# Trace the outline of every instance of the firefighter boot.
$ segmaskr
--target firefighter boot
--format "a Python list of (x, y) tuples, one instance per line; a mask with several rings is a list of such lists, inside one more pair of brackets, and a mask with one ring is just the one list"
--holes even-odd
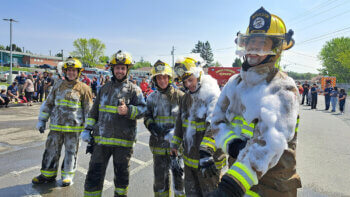
[(45, 175), (40, 174), (40, 175), (33, 178), (32, 181), (33, 184), (41, 184), (45, 183), (54, 182), (56, 177), (50, 177), (50, 178), (43, 176)]

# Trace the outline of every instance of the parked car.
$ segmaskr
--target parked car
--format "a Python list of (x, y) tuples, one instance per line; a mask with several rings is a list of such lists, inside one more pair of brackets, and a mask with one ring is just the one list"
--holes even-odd
[(40, 65), (39, 68), (46, 69), (55, 69), (55, 67), (48, 64), (42, 64), (44, 65)]
[[(0, 75), (0, 81), (7, 81), (8, 79), (8, 77), (10, 73), (11, 72), (7, 71), (1, 74)], [(15, 77), (20, 74), (25, 71), (12, 71), (12, 81), (14, 81)]]

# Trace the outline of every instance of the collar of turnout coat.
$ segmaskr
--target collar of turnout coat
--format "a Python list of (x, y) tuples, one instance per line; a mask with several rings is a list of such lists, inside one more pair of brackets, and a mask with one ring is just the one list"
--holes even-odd
[(272, 62), (270, 62), (258, 65), (250, 68), (246, 71), (241, 70), (243, 71), (240, 73), (240, 77), (241, 75), (243, 81), (250, 85), (255, 85), (263, 81), (264, 80), (266, 80), (267, 83), (269, 83), (279, 71), (279, 69), (275, 67), (275, 61)]

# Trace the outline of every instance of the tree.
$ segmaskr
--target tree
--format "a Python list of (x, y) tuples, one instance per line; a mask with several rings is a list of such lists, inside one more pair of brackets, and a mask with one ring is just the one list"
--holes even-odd
[(222, 67), (222, 64), (220, 62), (216, 61), (212, 66), (217, 67)]
[(136, 62), (132, 68), (130, 69), (136, 69), (144, 67), (151, 67), (152, 65), (150, 62), (146, 61), (145, 62), (142, 58), (141, 60), (143, 61)]
[(337, 77), (337, 81), (341, 83), (346, 83), (350, 82), (350, 38), (348, 37), (342, 37), (338, 38), (335, 38), (331, 40), (326, 42), (326, 43), (321, 50), (319, 57), (321, 59), (322, 63), (322, 69), (320, 70), (322, 74), (324, 74)]
[[(22, 49), (15, 44), (12, 44), (12, 51), (22, 52)], [(10, 46), (6, 46), (6, 50), (9, 51), (10, 51)]]
[(241, 59), (239, 58), (235, 58), (234, 63), (233, 61), (232, 67), (241, 67), (242, 65)]
[(72, 56), (79, 58), (84, 65), (86, 65), (94, 67), (99, 63), (100, 59), (100, 57), (104, 55), (105, 45), (100, 40), (93, 38), (86, 40), (88, 39), (82, 38), (78, 38), (80, 39), (76, 39), (73, 43), (75, 50), (69, 54), (73, 55)]
[(0, 50), (5, 50), (5, 47), (2, 45), (0, 45)]
[(105, 63), (109, 62), (109, 57), (107, 56), (100, 56), (99, 60), (101, 63)]
[(60, 52), (55, 55), (57, 57), (62, 57), (62, 53)]
[(299, 73), (291, 71), (288, 71), (287, 73), (289, 77), (293, 78), (295, 80), (310, 80), (314, 77), (318, 75), (317, 74), (313, 74), (308, 72), (309, 73)]
[(199, 41), (198, 42), (195, 46), (195, 47), (192, 51), (192, 53), (200, 53), (200, 56), (206, 61), (206, 65), (203, 67), (207, 67), (214, 61), (213, 56), (212, 50), (209, 42), (208, 41), (204, 42), (206, 43)]

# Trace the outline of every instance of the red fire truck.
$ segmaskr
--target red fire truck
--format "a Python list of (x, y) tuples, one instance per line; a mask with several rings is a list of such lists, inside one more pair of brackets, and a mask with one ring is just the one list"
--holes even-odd
[(225, 85), (229, 78), (235, 74), (241, 73), (240, 72), (241, 67), (209, 67), (208, 70), (208, 74), (210, 75), (217, 80), (218, 84), (221, 86)]

